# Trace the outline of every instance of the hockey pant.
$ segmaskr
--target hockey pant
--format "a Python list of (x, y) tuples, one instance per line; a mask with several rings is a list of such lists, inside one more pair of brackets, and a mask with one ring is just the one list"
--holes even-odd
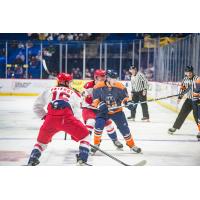
[(52, 138), (57, 132), (62, 131), (66, 132), (71, 135), (76, 142), (80, 142), (79, 151), (79, 155), (82, 160), (87, 161), (89, 150), (90, 140), (90, 136), (89, 132), (86, 127), (82, 122), (75, 118), (71, 110), (69, 108), (68, 114), (63, 116), (57, 116), (47, 115), (43, 124), (40, 129), (39, 134), (37, 140), (37, 142), (34, 147), (38, 149), (42, 152), (43, 151), (47, 148), (48, 143), (51, 142)]
[[(110, 115), (108, 115), (108, 118), (112, 119), (115, 123), (118, 129), (121, 133), (123, 136), (125, 140), (127, 145), (131, 148), (135, 145), (133, 138), (130, 132), (126, 118), (124, 112), (117, 112), (117, 113)], [(105, 118), (97, 117), (96, 120), (94, 134), (94, 144), (96, 145), (100, 144), (102, 135), (103, 129), (106, 123), (106, 119)]]
[[(96, 114), (93, 110), (85, 108), (83, 108), (82, 113), (83, 118), (85, 122), (86, 126), (90, 133), (91, 135), (94, 129), (95, 124)], [(112, 141), (116, 141), (117, 140), (117, 136), (112, 120), (106, 120), (105, 127), (106, 130), (109, 137)]]

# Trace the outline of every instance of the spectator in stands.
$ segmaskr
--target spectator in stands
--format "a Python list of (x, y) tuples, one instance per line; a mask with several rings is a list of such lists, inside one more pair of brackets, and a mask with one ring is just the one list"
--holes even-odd
[(71, 33), (67, 35), (67, 40), (70, 40), (68, 41), (75, 39), (73, 37), (73, 33), (72, 35)]
[(11, 67), (7, 67), (7, 78), (14, 78), (15, 74), (15, 69), (12, 65)]
[(21, 41), (18, 45), (18, 48), (23, 49), (26, 47), (24, 45)]
[(129, 71), (126, 71), (125, 73), (124, 80), (130, 80), (131, 79), (131, 75), (130, 75)]
[(33, 55), (30, 59), (28, 71), (29, 78), (40, 78), (40, 61), (36, 59), (35, 55), (34, 57)]
[(50, 35), (49, 33), (46, 39), (49, 41), (50, 41), (54, 40), (53, 35), (51, 32)]
[(144, 69), (144, 73), (146, 77), (149, 81), (152, 81), (153, 80), (154, 68), (152, 64), (149, 64), (145, 70)]
[(93, 68), (90, 69), (91, 77), (94, 77), (94, 73), (95, 69)]
[(78, 66), (76, 69), (80, 75), (81, 76), (82, 76), (82, 72)]
[(63, 33), (59, 35), (57, 39), (60, 41), (64, 41), (65, 39), (65, 33), (64, 35)]
[(18, 63), (23, 63), (25, 61), (25, 57), (23, 53), (22, 52), (21, 50), (17, 56), (16, 55), (16, 60), (18, 60)]
[(85, 78), (87, 79), (91, 79), (92, 78), (90, 70), (87, 68), (86, 67)]
[(35, 58), (36, 58), (37, 61), (41, 61), (42, 59), (41, 51), (38, 51), (38, 53)]
[(14, 75), (15, 73), (14, 77), (15, 75), (15, 78), (23, 78), (23, 70), (22, 66), (17, 65), (15, 69)]
[(74, 70), (73, 74), (72, 74), (74, 79), (81, 79), (81, 77), (77, 70)]

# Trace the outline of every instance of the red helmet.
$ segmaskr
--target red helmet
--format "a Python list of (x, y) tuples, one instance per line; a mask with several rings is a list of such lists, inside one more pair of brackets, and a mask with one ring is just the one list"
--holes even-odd
[(106, 76), (106, 71), (105, 70), (97, 69), (96, 71), (95, 69), (94, 75), (94, 79), (98, 76)]
[(64, 73), (59, 73), (57, 76), (58, 83), (60, 84), (64, 84), (65, 86), (66, 82), (69, 82), (73, 80), (73, 78), (70, 74)]

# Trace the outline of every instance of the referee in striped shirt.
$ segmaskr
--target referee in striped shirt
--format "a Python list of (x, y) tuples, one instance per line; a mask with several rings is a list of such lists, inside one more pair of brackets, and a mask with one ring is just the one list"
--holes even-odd
[[(129, 70), (129, 72), (133, 75), (131, 76), (132, 94), (132, 101), (135, 103), (147, 101), (147, 97), (148, 81), (146, 77), (139, 71), (138, 71), (137, 67), (133, 66), (131, 66)], [(140, 120), (145, 121), (149, 121), (149, 116), (148, 107), (147, 103), (142, 103), (141, 106), (142, 106), (143, 118)], [(134, 110), (131, 110), (131, 116), (127, 118), (129, 119), (133, 119), (131, 120), (135, 121), (135, 118), (137, 106), (136, 107)]]
[[(193, 90), (195, 83), (196, 80), (200, 78), (198, 76), (194, 74), (192, 66), (186, 66), (185, 69), (185, 76), (181, 84), (180, 94), (183, 90), (190, 88), (192, 88), (188, 91), (187, 96), (187, 97), (180, 111), (172, 128), (168, 129), (168, 133), (171, 134), (172, 134), (178, 129), (180, 129), (185, 120), (191, 111), (193, 110), (193, 115), (196, 122), (198, 124), (197, 110), (193, 107), (193, 100), (192, 102), (193, 96)], [(180, 102), (183, 97), (183, 95), (180, 95), (179, 94), (177, 103), (181, 103)]]

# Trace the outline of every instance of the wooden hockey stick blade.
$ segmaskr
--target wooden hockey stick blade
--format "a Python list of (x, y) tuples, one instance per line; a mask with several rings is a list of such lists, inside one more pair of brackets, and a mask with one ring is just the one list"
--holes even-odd
[(145, 160), (141, 160), (143, 161), (140, 161), (137, 163), (133, 165), (129, 165), (132, 166), (142, 166), (146, 165), (147, 161)]

